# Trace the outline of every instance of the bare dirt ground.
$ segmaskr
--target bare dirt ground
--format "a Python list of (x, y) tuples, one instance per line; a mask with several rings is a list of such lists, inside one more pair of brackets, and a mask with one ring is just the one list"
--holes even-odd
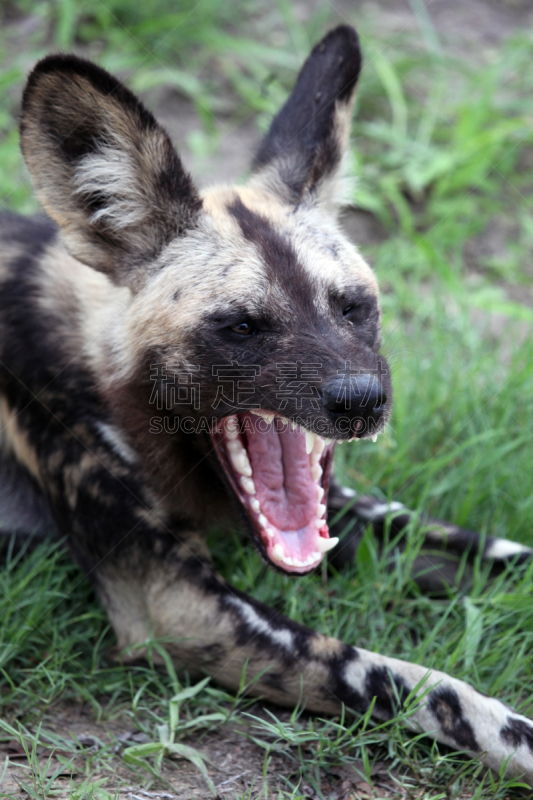
[[(148, 741), (146, 736), (132, 728), (131, 721), (126, 716), (106, 722), (96, 722), (90, 709), (84, 706), (65, 705), (47, 718), (43, 725), (46, 729), (76, 743), (83, 754), (72, 760), (72, 746), (63, 752), (59, 749), (51, 760), (42, 747), (37, 752), (43, 774), (49, 777), (58, 772), (49, 792), (61, 800), (71, 797), (71, 786), (83, 782), (87, 760), (99, 758), (102, 768), (92, 775), (92, 782), (103, 780), (107, 791), (116, 793), (117, 800), (148, 800), (155, 797), (164, 800), (201, 800), (212, 796), (196, 768), (184, 759), (164, 762), (160, 780), (152, 781), (147, 790), (147, 774), (137, 777), (124, 763), (120, 757), (125, 748)], [(282, 751), (268, 753), (252, 740), (253, 726), (230, 725), (214, 733), (183, 740), (203, 753), (208, 760), (208, 769), (219, 798), (266, 797), (266, 789), (271, 797), (276, 797), (279, 790), (288, 789), (285, 779), (298, 784), (299, 774), (295, 762)], [(320, 790), (330, 800), (375, 797), (364, 776), (364, 764), (355, 761), (353, 766), (332, 767), (328, 771), (320, 770)], [(32, 784), (24, 749), (16, 742), (0, 743), (0, 762), (9, 756), (10, 766), (0, 788), (2, 797), (28, 797), (20, 783)], [(377, 762), (372, 769), (372, 779), (383, 800), (398, 797), (398, 790), (391, 787), (386, 763)], [(301, 788), (302, 794), (310, 799), (320, 797), (312, 786), (304, 784)], [(266, 717), (263, 707), (251, 706), (250, 714)], [(289, 713), (275, 709), (278, 718), (288, 719)], [(108, 755), (101, 759), (104, 748)], [(61, 764), (68, 761), (68, 765), (61, 768)]]
[[(90, 707), (84, 705), (58, 708), (43, 718), (43, 728), (77, 739), (84, 751), (97, 754), (99, 749), (110, 746), (116, 755), (105, 759), (106, 768), (100, 773), (108, 792), (116, 791), (119, 798), (178, 800), (208, 798), (210, 793), (195, 767), (183, 760), (163, 765), (163, 782), (157, 782), (147, 790), (139, 788), (144, 782), (123, 764), (120, 754), (126, 746), (144, 741), (141, 734), (135, 734), (128, 717), (96, 722)], [(215, 733), (190, 742), (208, 757), (210, 774), (220, 797), (265, 797), (265, 787), (271, 797), (276, 797), (286, 778), (296, 779), (290, 759), (279, 752), (265, 760), (265, 751), (248, 737), (242, 727), (229, 725)], [(517, 30), (533, 26), (533, 0), (425, 0), (427, 11), (439, 34), (461, 55), (475, 60), (496, 50), (502, 40)], [(244, 174), (259, 142), (259, 134), (253, 121), (234, 127), (222, 116), (217, 120), (222, 132), (216, 152), (198, 158), (187, 144), (190, 134), (201, 127), (193, 104), (171, 92), (162, 95), (154, 111), (174, 140), (185, 163), (201, 185), (230, 181)], [(415, 10), (424, 0), (380, 0), (376, 2), (359, 2), (355, 0), (336, 0), (331, 6), (337, 23), (371, 19), (374, 28), (379, 28), (384, 39), (391, 39), (405, 31), (417, 31), (419, 23)], [(373, 777), (376, 789), (372, 790), (355, 767), (320, 774), (321, 796), (310, 786), (301, 786), (302, 795), (311, 798), (322, 796), (332, 800), (349, 800), (357, 798), (413, 798), (418, 795), (391, 784), (385, 765), (377, 764)], [(20, 787), (20, 780), (31, 783), (26, 757), (17, 742), (0, 744), (0, 767), (7, 755), (11, 763), (0, 788), (1, 797), (27, 798), (29, 794)], [(370, 214), (351, 211), (344, 218), (345, 229), (362, 249), (383, 239), (385, 231)], [(70, 787), (83, 781), (86, 757), (79, 756), (54, 782), (54, 797), (72, 797)], [(469, 245), (472, 264), (480, 253), (492, 255), (501, 252), (504, 237), (497, 224)], [(316, 8), (318, 0), (299, 0), (295, 4), (299, 16), (304, 18)], [(46, 772), (51, 775), (61, 764), (61, 752), (50, 763)], [(47, 754), (38, 750), (37, 755), (44, 771), (47, 763)], [(251, 711), (260, 715), (260, 706)]]

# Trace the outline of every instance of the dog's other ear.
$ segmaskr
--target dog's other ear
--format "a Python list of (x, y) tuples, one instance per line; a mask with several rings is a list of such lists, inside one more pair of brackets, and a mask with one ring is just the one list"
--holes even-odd
[(201, 206), (201, 201), (166, 133), (132, 93), (117, 80), (96, 65), (71, 55), (54, 55), (40, 61), (29, 77), (23, 96), (21, 123), (21, 147), (39, 198), (46, 211), (58, 224), (68, 250), (79, 260), (106, 273), (117, 283), (138, 286), (144, 279), (144, 271), (170, 240), (194, 225)]
[(361, 66), (361, 55), (357, 33), (350, 26), (340, 26), (329, 32), (314, 48), (301, 69), (294, 88), (286, 103), (274, 119), (261, 145), (252, 165), (254, 172), (250, 183), (264, 186), (290, 203), (297, 204), (304, 199), (314, 199), (327, 205), (335, 204), (342, 159), (347, 147), (355, 89)]

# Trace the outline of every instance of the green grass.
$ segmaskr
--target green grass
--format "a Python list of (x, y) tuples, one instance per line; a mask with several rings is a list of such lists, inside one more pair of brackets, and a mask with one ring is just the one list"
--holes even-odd
[[(390, 44), (363, 20), (361, 29), (366, 58), (353, 137), (353, 162), (360, 179), (353, 202), (382, 225), (383, 239), (367, 248), (383, 290), (384, 348), (393, 365), (395, 407), (389, 431), (377, 441), (338, 449), (338, 465), (347, 483), (364, 492), (373, 491), (473, 529), (531, 543), (533, 453), (531, 434), (533, 419), (533, 309), (528, 305), (533, 237), (531, 218), (533, 140), (531, 106), (533, 42), (526, 32), (513, 38), (490, 63), (472, 65), (454, 58), (427, 23), (418, 37), (396, 37)], [(132, 767), (130, 782), (159, 785), (153, 774), (183, 742), (199, 748), (185, 754), (203, 771), (198, 755), (204, 733), (238, 722), (264, 751), (264, 777), (274, 755), (284, 758), (282, 797), (302, 798), (307, 784), (320, 795), (328, 770), (345, 764), (359, 771), (381, 796), (373, 764), (387, 759), (400, 797), (516, 799), (521, 791), (480, 771), (479, 765), (421, 738), (406, 735), (399, 718), (379, 726), (368, 720), (316, 720), (299, 713), (259, 717), (245, 703), (208, 684), (192, 691), (172, 673), (149, 666), (124, 668), (108, 659), (114, 636), (86, 580), (59, 547), (46, 544), (25, 558), (12, 558), (0, 575), (0, 688), (3, 740), (21, 740), (28, 751), (24, 795), (47, 798), (58, 784), (43, 769), (43, 753), (84, 762), (83, 773), (66, 790), (70, 798), (112, 798), (117, 787), (116, 759)], [(191, 98), (198, 112), (198, 139), (215, 148), (222, 126), (253, 116), (260, 130), (283, 100), (303, 56), (329, 23), (325, 12), (300, 25), (289, 2), (279, 2), (276, 9), (203, 0), (201, 16), (182, 0), (134, 4), (120, 0), (105, 3), (42, 2), (38, 5), (20, 0), (11, 8), (41, 18), (21, 49), (12, 28), (3, 28), (0, 46), (5, 54), (0, 74), (0, 196), (3, 206), (27, 212), (35, 206), (18, 153), (14, 118), (24, 74), (34, 60), (55, 47), (79, 49), (118, 73), (151, 104), (165, 86)], [(266, 570), (251, 546), (236, 542), (224, 552), (213, 544), (221, 572), (237, 586), (302, 622), (365, 647), (448, 671), (503, 699), (526, 714), (533, 715), (533, 602), (531, 570), (510, 571), (489, 582), (485, 568), (477, 563), (470, 598), (451, 588), (445, 600), (421, 597), (408, 574), (421, 539), (415, 529), (392, 575), (368, 538), (352, 570), (344, 574), (293, 580)], [(86, 703), (104, 729), (115, 719), (125, 717), (148, 739), (140, 745), (103, 746), (95, 753), (49, 731), (48, 720), (65, 703)], [(472, 246), (496, 227), (501, 233), (497, 250)], [(262, 796), (262, 778), (245, 797)]]

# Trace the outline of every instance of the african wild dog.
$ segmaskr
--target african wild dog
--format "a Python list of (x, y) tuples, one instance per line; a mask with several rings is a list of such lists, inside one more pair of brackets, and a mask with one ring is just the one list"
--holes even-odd
[[(395, 702), (426, 678), (412, 725), (451, 746), (481, 755), (496, 771), (507, 758), (509, 771), (533, 782), (533, 723), (450, 676), (351, 646), (298, 625), (228, 585), (213, 571), (203, 533), (211, 525), (239, 513), (266, 562), (286, 573), (308, 573), (336, 541), (327, 537), (326, 505), (334, 443), (380, 432), (390, 414), (391, 392), (388, 364), (379, 351), (380, 323), (377, 283), (370, 268), (341, 232), (336, 221), (340, 167), (348, 137), (352, 102), (361, 60), (356, 31), (344, 25), (330, 32), (312, 51), (286, 104), (275, 118), (255, 158), (247, 185), (215, 188), (200, 195), (166, 134), (130, 91), (97, 66), (73, 56), (57, 55), (42, 60), (30, 75), (23, 99), (21, 134), (23, 154), (48, 218), (23, 219), (6, 213), (1, 219), (1, 495), (3, 528), (24, 533), (56, 529), (68, 537), (73, 554), (90, 575), (107, 610), (121, 649), (162, 637), (176, 665), (209, 674), (227, 688), (238, 687), (244, 667), (253, 692), (288, 707), (304, 698), (308, 710), (336, 714), (342, 705), (363, 712), (375, 696), (377, 717), (391, 715)], [(214, 365), (255, 371), (254, 393), (229, 401), (220, 388)], [(315, 365), (306, 380), (313, 391), (294, 398), (285, 380), (287, 364)], [(359, 497), (350, 512), (357, 518), (382, 522), (389, 507)], [(478, 544), (475, 535), (441, 525), (430, 536), (461, 547)], [(177, 392), (156, 411), (153, 400), (169, 387), (153, 365), (171, 366)], [(527, 549), (497, 541), (488, 542), (485, 555), (501, 558)], [(330, 506), (345, 505), (348, 494), (332, 484)], [(184, 407), (177, 390), (199, 389)], [(347, 364), (354, 377), (341, 392), (340, 380)], [(404, 526), (410, 515), (402, 511), (395, 523)]]

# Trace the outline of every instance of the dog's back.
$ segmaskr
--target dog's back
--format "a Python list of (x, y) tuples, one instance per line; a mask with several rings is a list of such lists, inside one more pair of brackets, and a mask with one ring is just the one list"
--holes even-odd
[[(43, 479), (41, 461), (46, 460), (68, 460), (68, 443), (74, 429), (82, 437), (93, 437), (105, 423), (106, 412), (95, 388), (95, 377), (91, 362), (91, 324), (98, 324), (102, 314), (113, 313), (113, 293), (123, 295), (108, 279), (75, 260), (66, 251), (59, 238), (57, 226), (44, 214), (27, 218), (8, 212), (1, 212), (0, 220), (0, 534), (4, 540), (13, 537), (16, 547), (58, 534), (49, 484)], [(54, 427), (62, 443), (60, 448), (52, 445)]]
[(46, 217), (26, 218), (4, 211), (0, 216), (0, 363), (0, 389), (2, 393), (0, 403), (0, 536), (5, 539), (13, 537), (19, 546), (29, 537), (36, 542), (54, 532), (55, 528), (50, 511), (37, 477), (36, 458), (28, 432), (24, 430), (16, 412), (7, 403), (5, 393), (10, 385), (14, 393), (21, 397), (22, 405), (31, 403), (31, 393), (36, 389), (35, 359), (40, 357), (39, 338), (35, 336), (38, 320), (35, 313), (35, 293), (33, 279), (39, 267), (39, 259), (46, 247), (57, 238), (57, 227)]

